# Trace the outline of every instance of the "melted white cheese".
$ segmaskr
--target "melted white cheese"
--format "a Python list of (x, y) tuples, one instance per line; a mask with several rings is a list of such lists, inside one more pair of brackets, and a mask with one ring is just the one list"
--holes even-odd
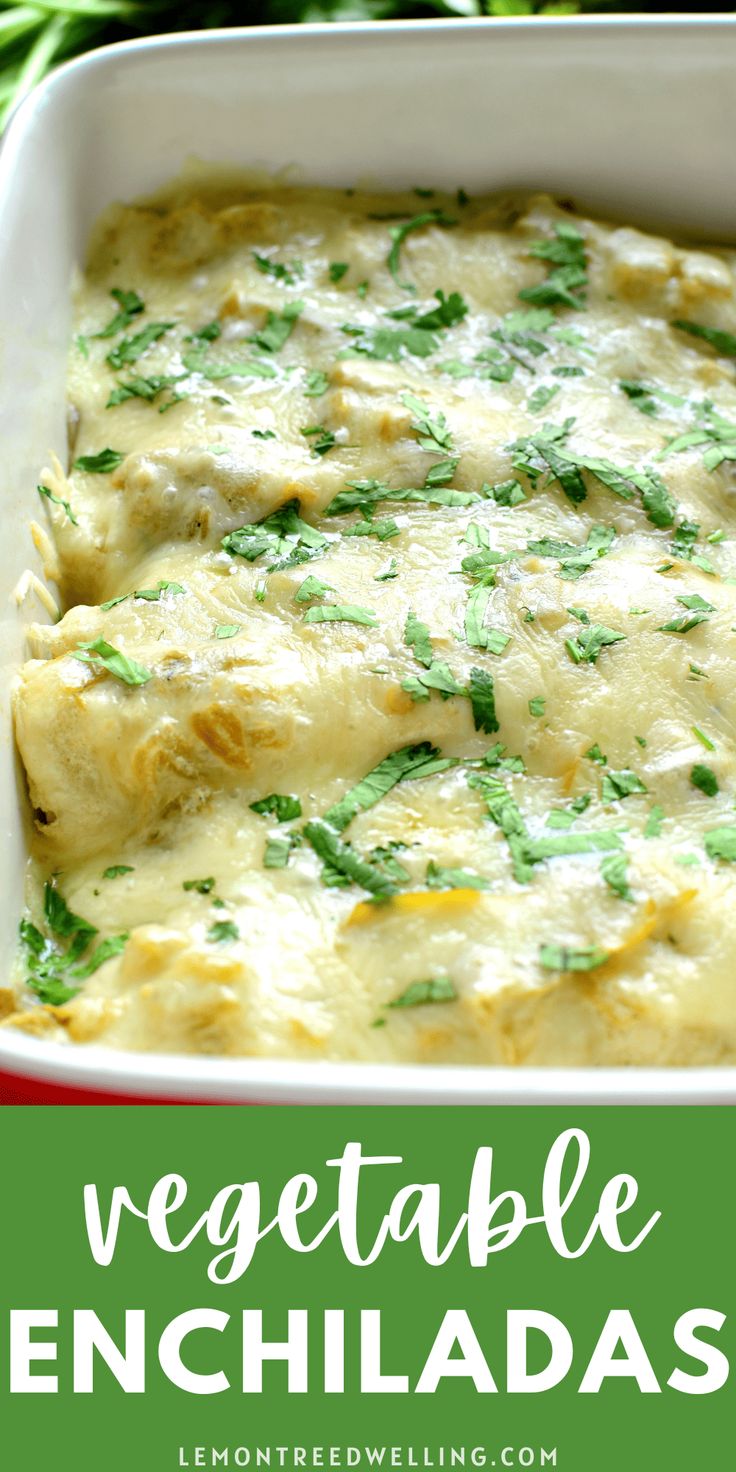
[[(736, 1060), (734, 868), (705, 835), (733, 827), (736, 610), (732, 461), (704, 461), (719, 435), (657, 457), (674, 438), (696, 428), (736, 425), (735, 368), (703, 339), (673, 327), (677, 318), (736, 333), (733, 259), (574, 217), (545, 198), (473, 202), (274, 189), (231, 198), (182, 199), (110, 211), (98, 227), (79, 297), (69, 376), (74, 461), (112, 447), (121, 457), (113, 473), (46, 471), (64, 618), (35, 630), (15, 698), (16, 732), (37, 824), (29, 880), (29, 919), (48, 937), (42, 890), (50, 875), (70, 908), (100, 932), (84, 954), (109, 937), (128, 936), (120, 951), (94, 970), (64, 1006), (41, 1005), (28, 954), (20, 966), (8, 1024), (70, 1041), (148, 1050), (325, 1058), (546, 1064), (723, 1063)], [(377, 905), (358, 882), (334, 886), (303, 830), (396, 749), (428, 741), (455, 765), (399, 784), (349, 823), (338, 840), (394, 882), (397, 893)], [(556, 264), (529, 249), (574, 224), (585, 240), (585, 308), (557, 304), (510, 341), (508, 313), (530, 310), (518, 293), (545, 281)], [(246, 561), (221, 541), (291, 502), (325, 540), (311, 560), (271, 572), (272, 550)], [(326, 514), (353, 481), (419, 489), (445, 459), (435, 483), (461, 505), (384, 499), (367, 511), (388, 535), (354, 535), (362, 513)], [(548, 425), (563, 430), (552, 446), (597, 462), (610, 484), (586, 469), (571, 500), (549, 459), (525, 460), (513, 444)], [(416, 684), (427, 672), (426, 648), (405, 639), (410, 612), (458, 688), (492, 676), (496, 711)], [(135, 686), (74, 655), (101, 638), (152, 676)], [(580, 547), (593, 535), (610, 544), (573, 578), (568, 553), (530, 547), (547, 539)], [(435, 208), (456, 224), (426, 223), (405, 235), (394, 275), (386, 266), (395, 223)], [(172, 324), (133, 361), (112, 366), (106, 357), (154, 322)], [(271, 792), (298, 796), (303, 816), (282, 823), (249, 807)], [(304, 305), (276, 351), (250, 340), (297, 300)], [(305, 622), (306, 610), (333, 603), (371, 611), (373, 622)], [(145, 306), (113, 335), (98, 337), (117, 309), (111, 290), (135, 291)], [(634, 482), (612, 489), (610, 466), (658, 475), (658, 512)], [(589, 660), (572, 658), (597, 624), (621, 636)], [(543, 843), (582, 834), (600, 850), (544, 857)], [(292, 833), (296, 842), (284, 868), (263, 867), (266, 844)], [(661, 627), (694, 611), (677, 599), (696, 597), (707, 615), (682, 634)], [(462, 561), (485, 548), (500, 555), (483, 584)], [(444, 999), (393, 1007), (415, 985), (430, 982)], [(107, 407), (111, 391), (142, 378), (147, 394)], [(506, 505), (488, 489), (513, 479), (523, 492)], [(704, 765), (719, 785), (713, 796), (692, 781)], [(435, 328), (412, 327), (412, 312), (440, 312)], [(309, 576), (329, 586), (311, 599), (296, 597)], [(133, 594), (171, 583), (154, 601)], [(435, 425), (423, 430), (411, 395)], [(220, 336), (195, 338), (212, 321)]]

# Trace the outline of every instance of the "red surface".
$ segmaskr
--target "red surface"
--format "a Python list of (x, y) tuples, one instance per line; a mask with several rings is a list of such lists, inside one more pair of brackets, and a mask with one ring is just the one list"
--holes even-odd
[(53, 1085), (39, 1080), (25, 1078), (0, 1072), (0, 1105), (145, 1105), (210, 1103), (213, 1101), (188, 1099), (148, 1098), (82, 1090)]

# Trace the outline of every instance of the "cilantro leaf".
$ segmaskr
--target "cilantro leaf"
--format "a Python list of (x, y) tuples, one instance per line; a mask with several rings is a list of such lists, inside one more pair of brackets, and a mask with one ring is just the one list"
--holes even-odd
[(216, 881), (213, 876), (209, 876), (201, 879), (195, 879), (184, 881), (182, 887), (187, 892), (196, 892), (202, 895), (206, 895), (210, 893), (215, 885)]
[(606, 771), (603, 776), (601, 790), (601, 799), (605, 803), (621, 800), (633, 794), (646, 793), (648, 789), (641, 779), (633, 771), (627, 769), (619, 771)]
[(62, 507), (69, 521), (75, 526), (79, 525), (77, 518), (72, 511), (70, 503), (57, 495), (49, 488), (39, 483), (37, 490), (40, 495), (46, 498), (51, 502)]
[(684, 319), (673, 320), (672, 326), (681, 331), (701, 339), (716, 349), (717, 353), (722, 356), (736, 357), (736, 336), (728, 332), (706, 326)]
[(222, 943), (240, 939), (240, 933), (236, 924), (228, 919), (221, 921), (216, 921), (209, 929), (207, 933), (207, 940), (212, 943)]
[(382, 542), (400, 534), (400, 528), (393, 518), (384, 518), (376, 521), (370, 520), (362, 520), (344, 530), (343, 535), (349, 537), (358, 536), (375, 537)]
[(601, 624), (587, 624), (574, 639), (565, 639), (565, 646), (573, 661), (577, 664), (582, 662), (595, 663), (601, 651), (604, 647), (613, 645), (624, 640), (627, 636), (621, 633)]
[(490, 882), (487, 878), (461, 868), (446, 867), (438, 864), (432, 860), (427, 864), (426, 877), (426, 884), (429, 889), (436, 890), (467, 888), (482, 890), (488, 888)]
[(136, 315), (144, 311), (146, 305), (135, 291), (126, 291), (115, 287), (110, 294), (119, 305), (119, 309), (105, 327), (97, 333), (92, 335), (96, 338), (107, 338), (115, 335), (126, 328)]
[(544, 308), (561, 305), (581, 310), (585, 304), (585, 290), (588, 284), (584, 238), (574, 225), (564, 222), (556, 224), (554, 239), (534, 242), (529, 248), (529, 254), (539, 259), (550, 262), (552, 267), (545, 281), (534, 286), (522, 289), (518, 294), (521, 300), (529, 302), (534, 306)]
[(128, 686), (141, 686), (153, 679), (153, 673), (124, 654), (101, 637), (94, 641), (78, 643), (77, 648), (72, 657), (82, 662), (88, 663), (98, 671), (102, 669)]
[(303, 394), (306, 397), (318, 397), (323, 395), (327, 390), (329, 386), (329, 380), (327, 375), (323, 370), (314, 369), (307, 372)]
[(359, 812), (367, 810), (380, 800), (399, 783), (405, 780), (414, 780), (446, 770), (456, 764), (452, 759), (442, 758), (437, 748), (426, 741), (397, 749), (386, 757), (325, 813), (323, 821), (338, 832), (342, 832)]
[(623, 853), (609, 855), (601, 865), (601, 875), (608, 887), (623, 900), (633, 900), (633, 894), (629, 885), (627, 875), (628, 857)]
[(429, 484), (422, 488), (408, 488), (392, 489), (383, 482), (376, 480), (347, 482), (349, 489), (339, 493), (325, 509), (325, 516), (343, 515), (352, 510), (368, 510), (383, 501), (415, 503), (421, 502), (452, 507), (456, 506), (463, 507), (480, 502), (481, 496), (473, 492), (460, 492), (446, 487)]
[(404, 641), (412, 649), (416, 659), (427, 668), (431, 667), (434, 656), (428, 626), (422, 622), (410, 611), (407, 616), (404, 631)]
[(271, 793), (263, 798), (249, 804), (250, 809), (256, 813), (262, 815), (273, 814), (279, 823), (300, 817), (302, 813), (301, 801), (295, 795)]
[(303, 623), (312, 624), (331, 622), (345, 622), (372, 627), (376, 627), (378, 622), (376, 615), (373, 611), (354, 605), (340, 605), (323, 604), (311, 606), (303, 616)]
[(560, 576), (566, 580), (577, 580), (591, 567), (596, 560), (604, 556), (609, 551), (616, 534), (614, 528), (596, 524), (590, 529), (585, 544), (579, 545), (548, 538), (532, 541), (527, 544), (527, 550), (540, 556), (558, 558), (560, 562)]
[(587, 833), (567, 832), (555, 833), (528, 840), (524, 847), (525, 857), (532, 863), (541, 862), (552, 858), (617, 850), (622, 847), (622, 840), (616, 831), (595, 830)]
[(155, 343), (168, 331), (172, 329), (175, 324), (171, 322), (156, 322), (150, 324), (131, 337), (124, 337), (106, 356), (107, 363), (114, 369), (119, 369), (126, 365), (134, 363)]
[(719, 791), (719, 785), (716, 775), (711, 768), (704, 764), (698, 763), (693, 766), (690, 773), (690, 783), (710, 798), (715, 797)]
[(480, 668), (471, 668), (468, 690), (475, 729), (491, 734), (499, 730), (499, 723), (496, 715), (494, 681), (490, 674)]
[(321, 425), (314, 425), (300, 429), (303, 437), (313, 438), (314, 442), (310, 447), (311, 451), (318, 456), (323, 456), (333, 448), (336, 442), (335, 433)]
[(300, 502), (294, 498), (260, 522), (249, 524), (226, 535), (221, 542), (221, 546), (232, 555), (253, 562), (265, 554), (277, 560), (270, 563), (268, 571), (280, 570), (296, 565), (320, 555), (327, 546), (327, 539), (298, 516)]
[(253, 250), (251, 253), (259, 271), (286, 285), (294, 285), (297, 277), (303, 275), (303, 266), (301, 261), (295, 260), (288, 266), (278, 262)]
[[(106, 404), (106, 408), (112, 408), (131, 398), (140, 398), (152, 402), (165, 390), (171, 387), (188, 375), (154, 375), (148, 378), (138, 377), (119, 383), (111, 392)], [(168, 408), (184, 396), (176, 393), (163, 407)]]
[(305, 824), (304, 836), (323, 863), (379, 898), (389, 898), (398, 892), (396, 884), (383, 873), (379, 867), (364, 860), (347, 844), (342, 843), (335, 829), (325, 821), (316, 819)]
[(268, 312), (266, 324), (260, 331), (254, 334), (250, 340), (267, 352), (278, 352), (284, 345), (290, 336), (300, 315), (304, 311), (305, 303), (301, 300), (295, 300), (288, 303), (281, 313)]
[(736, 862), (736, 826), (723, 826), (706, 832), (704, 836), (706, 852), (711, 859), (722, 859), (729, 862)]
[(349, 263), (336, 261), (329, 263), (328, 272), (330, 280), (335, 284), (339, 282), (349, 270)]
[(439, 410), (434, 417), (429, 406), (424, 403), (414, 395), (409, 393), (402, 393), (400, 397), (402, 404), (416, 416), (410, 427), (416, 432), (420, 447), (431, 453), (443, 455), (452, 449), (452, 436), (443, 413)]
[(543, 968), (557, 972), (586, 972), (596, 969), (608, 961), (610, 954), (598, 946), (573, 947), (550, 943), (540, 946), (540, 963)]
[(427, 701), (431, 690), (437, 690), (444, 700), (452, 696), (467, 694), (465, 687), (455, 679), (446, 662), (433, 658), (431, 665), (422, 673), (416, 676), (410, 676), (402, 681), (402, 688), (409, 693), (415, 701)]
[(430, 1003), (443, 1003), (457, 1000), (457, 993), (450, 977), (439, 977), (413, 983), (398, 997), (386, 1005), (391, 1008), (402, 1008), (413, 1007)]
[(111, 880), (115, 878), (123, 876), (134, 871), (134, 866), (122, 864), (110, 866), (103, 871), (102, 878), (106, 880)]
[(447, 228), (455, 226), (459, 221), (439, 209), (433, 209), (419, 214), (400, 225), (388, 228), (392, 243), (386, 264), (397, 285), (403, 290), (412, 292), (416, 289), (412, 283), (401, 281), (399, 276), (401, 247), (411, 233), (430, 225), (439, 225)]
[(118, 468), (125, 458), (125, 453), (107, 447), (97, 454), (78, 457), (73, 463), (73, 468), (86, 472), (97, 473), (109, 473)]
[(327, 592), (336, 592), (335, 588), (310, 574), (300, 585), (294, 596), (294, 601), (300, 603), (309, 602), (312, 598), (324, 596)]

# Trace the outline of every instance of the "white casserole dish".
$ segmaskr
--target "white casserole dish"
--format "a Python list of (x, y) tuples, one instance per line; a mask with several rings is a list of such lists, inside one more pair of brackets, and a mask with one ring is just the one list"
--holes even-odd
[[(0, 156), (0, 415), (4, 459), (0, 498), (4, 534), (0, 543), (2, 699), (0, 753), (0, 872), (5, 916), (0, 933), (0, 966), (6, 975), (16, 945), (24, 851), (22, 786), (15, 769), (6, 696), (22, 650), (24, 617), (38, 617), (37, 605), (20, 612), (10, 593), (32, 559), (28, 522), (37, 511), (32, 487), (50, 448), (62, 453), (70, 280), (94, 218), (111, 200), (144, 194), (178, 173), (187, 159), (277, 170), (292, 164), (303, 179), (343, 186), (371, 177), (389, 187), (422, 184), (488, 191), (511, 186), (549, 189), (609, 215), (715, 241), (736, 240), (736, 201), (731, 186), (735, 124), (736, 21), (713, 18), (424, 23), (259, 29), (186, 35), (107, 48), (62, 68), (22, 105), (8, 129)], [(52, 1083), (153, 1097), (246, 1101), (414, 1103), (723, 1103), (736, 1102), (736, 1070), (499, 1070), (341, 1065), (132, 1055), (40, 1043), (10, 1031), (0, 1035), (0, 1069)]]

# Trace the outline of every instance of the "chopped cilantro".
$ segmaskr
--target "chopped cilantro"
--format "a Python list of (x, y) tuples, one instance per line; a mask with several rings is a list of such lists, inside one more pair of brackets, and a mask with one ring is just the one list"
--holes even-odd
[(237, 635), (241, 629), (241, 625), (237, 624), (217, 624), (214, 631), (216, 639), (221, 640), (229, 639)]
[(709, 751), (715, 751), (716, 749), (715, 743), (697, 726), (693, 726), (691, 729), (697, 740)]
[(410, 427), (416, 432), (420, 447), (431, 453), (443, 455), (452, 450), (452, 436), (443, 413), (439, 410), (434, 417), (429, 406), (410, 393), (401, 393), (401, 403), (416, 416)]
[(650, 811), (644, 830), (644, 835), (647, 839), (661, 836), (661, 828), (665, 815), (664, 809), (660, 805), (655, 804)]
[(602, 777), (601, 798), (604, 803), (608, 803), (621, 800), (633, 794), (646, 793), (648, 789), (641, 779), (633, 771), (627, 769), (619, 771), (606, 771)]
[(613, 853), (603, 860), (601, 867), (601, 875), (608, 887), (621, 898), (625, 900), (633, 900), (633, 894), (629, 885), (627, 875), (628, 857), (623, 853)]
[(103, 871), (102, 878), (106, 880), (111, 880), (129, 873), (134, 872), (134, 866), (122, 864), (110, 866)]
[(471, 668), (468, 690), (475, 729), (491, 734), (499, 730), (499, 723), (496, 715), (494, 681), (490, 674), (480, 668)]
[(705, 832), (705, 846), (706, 852), (711, 859), (721, 859), (731, 862), (736, 862), (736, 826), (724, 826)]
[[(47, 938), (31, 921), (21, 920), (20, 935), (26, 950), (27, 975), (26, 983), (46, 1005), (61, 1006), (77, 994), (79, 987), (68, 983), (85, 981), (108, 960), (121, 953), (128, 939), (127, 934), (111, 937), (103, 941), (89, 954), (89, 946), (98, 932), (92, 924), (72, 912), (54, 882), (47, 882), (44, 888), (44, 917), (51, 936)], [(69, 942), (65, 949), (58, 945), (59, 940)]]
[(528, 707), (530, 715), (535, 718), (542, 717), (545, 713), (545, 709), (546, 701), (544, 697), (532, 697), (528, 702)]
[(717, 353), (722, 356), (736, 357), (736, 336), (728, 332), (706, 326), (687, 320), (680, 319), (673, 321), (672, 326), (679, 330), (703, 340), (716, 349)]
[(78, 643), (72, 657), (93, 666), (97, 671), (104, 670), (128, 686), (142, 686), (153, 678), (154, 674), (101, 638), (94, 641)]
[(607, 765), (607, 758), (603, 753), (597, 742), (583, 753), (584, 757), (600, 765)]
[(527, 500), (526, 494), (518, 481), (511, 479), (495, 485), (484, 484), (482, 490), (483, 495), (491, 498), (499, 505), (512, 508)]
[(327, 390), (329, 386), (329, 380), (327, 375), (323, 370), (313, 369), (308, 372), (306, 378), (303, 393), (304, 397), (318, 397), (323, 395)]
[(131, 337), (124, 337), (106, 356), (107, 363), (114, 369), (119, 369), (126, 365), (134, 363), (175, 324), (171, 322), (156, 322), (150, 324)]
[(549, 538), (531, 541), (527, 545), (528, 551), (540, 556), (558, 558), (560, 562), (559, 575), (566, 580), (577, 580), (592, 566), (595, 561), (607, 554), (615, 537), (614, 528), (596, 524), (589, 530), (585, 544), (573, 544)]
[(433, 659), (431, 665), (422, 673), (416, 676), (410, 676), (402, 681), (402, 689), (408, 692), (414, 701), (425, 701), (429, 699), (431, 690), (437, 690), (444, 700), (452, 696), (467, 694), (465, 687), (459, 684), (444, 661)]
[(374, 479), (346, 483), (350, 489), (339, 493), (325, 509), (325, 516), (343, 515), (356, 509), (367, 510), (384, 501), (435, 504), (439, 505), (464, 507), (481, 501), (481, 496), (472, 492), (460, 492), (447, 487), (429, 484), (422, 488), (409, 488), (393, 489), (383, 482)]
[(335, 588), (310, 574), (300, 585), (294, 596), (294, 601), (300, 603), (309, 602), (312, 598), (324, 596), (327, 592), (336, 592)]
[(687, 609), (688, 613), (672, 620), (657, 629), (661, 632), (686, 633), (701, 623), (709, 620), (711, 614), (716, 611), (714, 606), (697, 594), (691, 595), (679, 595), (676, 600)]
[(120, 466), (126, 454), (107, 447), (97, 454), (78, 457), (73, 464), (73, 468), (92, 473), (110, 473)]
[(370, 520), (363, 520), (345, 529), (343, 536), (355, 537), (372, 536), (383, 542), (400, 534), (400, 528), (393, 518), (383, 518), (376, 521)]
[(326, 812), (323, 821), (339, 832), (343, 831), (357, 814), (370, 808), (402, 781), (419, 779), (446, 770), (456, 764), (452, 759), (441, 757), (438, 749), (427, 741), (403, 747), (389, 754), (337, 803)]
[(588, 284), (584, 238), (574, 225), (564, 222), (556, 224), (554, 239), (534, 242), (529, 248), (529, 254), (537, 258), (551, 263), (551, 268), (545, 281), (534, 286), (522, 289), (518, 295), (521, 300), (529, 302), (534, 306), (545, 308), (561, 305), (581, 310), (585, 304), (585, 290)]
[(412, 650), (417, 660), (427, 668), (431, 666), (434, 658), (428, 626), (422, 622), (410, 611), (407, 616), (404, 629), (404, 641)]
[(487, 773), (470, 772), (467, 785), (480, 791), (490, 817), (502, 831), (509, 845), (514, 877), (519, 883), (528, 883), (532, 876), (533, 868), (528, 852), (529, 839), (526, 827), (518, 805), (500, 778)]
[(292, 832), (287, 836), (268, 839), (264, 853), (263, 864), (264, 868), (279, 869), (286, 867), (291, 853), (301, 842), (300, 836)]
[(430, 1003), (443, 1003), (457, 1000), (457, 993), (450, 977), (440, 977), (412, 983), (401, 995), (386, 1005), (391, 1008), (402, 1008), (413, 1007)]
[(286, 285), (294, 285), (296, 278), (303, 275), (303, 266), (301, 261), (295, 260), (288, 266), (278, 262), (255, 251), (251, 252), (259, 271)]
[(389, 232), (392, 243), (387, 259), (387, 266), (397, 285), (403, 290), (414, 292), (415, 288), (412, 283), (401, 281), (399, 276), (400, 262), (400, 254), (403, 243), (410, 234), (429, 225), (451, 227), (457, 224), (457, 220), (437, 208), (417, 215), (400, 225), (390, 227)]
[(387, 899), (397, 893), (396, 884), (382, 872), (378, 866), (363, 859), (349, 845), (342, 842), (334, 828), (324, 820), (313, 820), (305, 825), (304, 835), (316, 854), (328, 868), (346, 877), (348, 881), (356, 883), (378, 898)]
[(99, 332), (92, 335), (96, 338), (107, 338), (115, 335), (126, 328), (136, 315), (144, 311), (146, 305), (135, 291), (126, 291), (115, 287), (110, 293), (114, 300), (118, 303), (119, 309), (105, 327)]
[(310, 447), (313, 453), (319, 456), (323, 456), (333, 448), (336, 442), (335, 433), (321, 425), (314, 425), (302, 429), (301, 434), (306, 437), (313, 438), (314, 442)]
[(331, 282), (337, 284), (345, 275), (349, 269), (349, 263), (336, 261), (329, 263), (328, 272)]
[(384, 571), (375, 575), (374, 580), (382, 582), (392, 580), (398, 576), (397, 563), (395, 558), (391, 558), (389, 565)]
[(266, 554), (275, 560), (268, 567), (269, 572), (279, 570), (302, 563), (320, 555), (327, 546), (327, 539), (298, 516), (299, 501), (293, 498), (260, 522), (249, 524), (226, 535), (220, 545), (233, 556), (241, 557), (251, 562)]
[(529, 398), (526, 406), (530, 413), (538, 413), (542, 411), (559, 392), (561, 386), (557, 384), (545, 386), (543, 385), (538, 386), (532, 393)]
[(589, 832), (561, 832), (542, 836), (535, 839), (528, 839), (524, 844), (524, 856), (531, 863), (541, 862), (553, 858), (618, 850), (622, 847), (621, 836), (616, 831), (596, 830)]
[(261, 330), (254, 334), (251, 340), (262, 349), (269, 352), (278, 352), (284, 345), (290, 336), (300, 315), (304, 309), (305, 303), (300, 300), (295, 300), (288, 303), (281, 313), (268, 312), (266, 324)]
[(470, 592), (466, 609), (464, 627), (466, 640), (471, 647), (485, 649), (496, 655), (500, 655), (510, 642), (510, 637), (500, 631), (486, 627), (484, 622), (491, 593), (491, 587), (483, 581)]
[(297, 796), (290, 794), (282, 794), (272, 793), (248, 805), (250, 809), (259, 815), (268, 815), (273, 814), (279, 823), (300, 817), (302, 813), (301, 802)]
[(217, 340), (222, 335), (222, 326), (219, 320), (212, 320), (201, 328), (197, 330), (186, 339), (187, 341), (202, 342), (209, 342)]
[[(163, 392), (188, 375), (155, 375), (148, 378), (138, 377), (122, 382), (111, 392), (106, 404), (107, 408), (115, 407), (131, 398), (140, 398), (152, 402)], [(175, 392), (160, 410), (168, 408), (185, 396)]]
[(460, 868), (446, 867), (438, 864), (433, 861), (429, 861), (426, 872), (426, 884), (429, 889), (436, 890), (467, 888), (482, 890), (488, 888), (489, 883), (488, 879), (473, 872)]
[(602, 649), (607, 646), (611, 646), (624, 640), (626, 636), (601, 624), (587, 624), (574, 639), (565, 639), (565, 646), (570, 656), (576, 664), (583, 662), (595, 663)]
[(206, 895), (210, 893), (215, 885), (216, 881), (213, 876), (200, 879), (195, 879), (184, 881), (182, 887), (187, 892), (196, 892), (202, 895)]
[(337, 605), (324, 604), (311, 606), (303, 616), (303, 622), (309, 624), (332, 622), (345, 622), (372, 627), (377, 627), (377, 617), (373, 611), (354, 605)]
[(228, 919), (223, 921), (216, 921), (209, 929), (207, 933), (207, 940), (212, 943), (221, 943), (240, 939), (240, 933), (236, 924)]
[(719, 791), (719, 785), (716, 775), (711, 768), (706, 765), (698, 763), (693, 766), (690, 773), (690, 783), (710, 798), (715, 797)]
[(556, 944), (543, 944), (540, 948), (540, 963), (543, 968), (557, 972), (587, 972), (598, 968), (608, 961), (609, 953), (600, 947), (592, 945), (583, 947), (573, 947)]
[(68, 519), (74, 526), (78, 526), (78, 520), (72, 511), (70, 503), (57, 495), (49, 488), (44, 485), (40, 484), (37, 487), (38, 493), (53, 503), (62, 507)]

